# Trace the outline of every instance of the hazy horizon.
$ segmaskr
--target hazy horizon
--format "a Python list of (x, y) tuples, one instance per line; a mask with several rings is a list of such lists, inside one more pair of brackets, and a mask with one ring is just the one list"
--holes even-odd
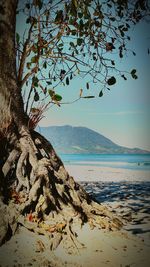
[[(118, 143), (120, 142), (116, 142), (112, 139), (114, 138), (109, 137), (102, 133), (98, 131), (96, 131), (96, 130), (86, 126), (82, 125), (73, 125), (67, 124), (64, 124), (60, 125), (53, 125), (39, 126), (41, 125), (37, 126), (37, 127), (39, 131), (39, 133), (41, 128), (56, 127), (70, 126), (73, 127), (81, 127), (90, 129), (100, 134), (101, 135), (105, 136), (104, 137), (109, 139), (116, 144), (120, 146), (122, 146), (128, 148), (137, 148), (148, 151), (149, 153), (150, 151), (149, 149), (147, 149), (139, 147), (130, 147), (123, 144)], [(41, 133), (42, 135), (42, 132)]]

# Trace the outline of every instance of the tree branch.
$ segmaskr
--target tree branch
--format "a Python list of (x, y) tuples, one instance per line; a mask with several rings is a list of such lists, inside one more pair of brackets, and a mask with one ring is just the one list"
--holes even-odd
[(18, 74), (18, 81), (21, 86), (22, 89), (22, 87), (24, 83), (24, 82), (22, 83), (23, 72), (24, 70), (25, 61), (27, 56), (28, 50), (27, 50), (31, 37), (32, 30), (33, 26), (33, 23), (32, 23), (28, 32), (28, 37), (25, 42), (24, 44), (23, 51), (21, 58), (20, 63)]

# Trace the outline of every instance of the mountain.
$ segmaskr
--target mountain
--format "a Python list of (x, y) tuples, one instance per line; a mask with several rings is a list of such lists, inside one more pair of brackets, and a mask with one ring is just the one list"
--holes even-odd
[(74, 127), (67, 125), (63, 126), (58, 126), (40, 127), (38, 130), (46, 139), (50, 141), (58, 153), (75, 154), (86, 153), (86, 154), (90, 153), (95, 154), (146, 154), (150, 153), (150, 152), (137, 148), (130, 149), (130, 148), (123, 147), (116, 144), (109, 139), (97, 132), (85, 127)]

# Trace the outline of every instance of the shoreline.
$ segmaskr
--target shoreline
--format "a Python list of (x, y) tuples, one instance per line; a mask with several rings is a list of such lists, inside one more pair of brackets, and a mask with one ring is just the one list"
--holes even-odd
[(64, 164), (65, 167), (69, 174), (74, 177), (74, 178), (77, 182), (81, 181), (88, 182), (95, 182), (99, 181), (104, 182), (119, 182), (123, 181), (134, 182), (139, 182), (150, 181), (150, 171), (146, 170), (136, 170), (120, 168), (108, 167), (103, 166), (85, 165), (72, 165)]

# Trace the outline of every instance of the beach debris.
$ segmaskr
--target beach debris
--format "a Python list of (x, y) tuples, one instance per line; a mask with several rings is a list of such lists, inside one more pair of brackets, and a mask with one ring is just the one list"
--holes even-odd
[(53, 238), (50, 239), (50, 250), (52, 250), (52, 251), (56, 249), (62, 240), (62, 238), (63, 238), (61, 233), (56, 233)]
[(123, 248), (123, 251), (127, 251), (127, 249), (125, 248)]
[(34, 220), (34, 215), (33, 217), (32, 213), (29, 213), (27, 216), (27, 220), (31, 222)]
[(58, 223), (56, 226), (58, 232), (62, 232), (65, 228), (66, 227), (66, 223)]
[(10, 197), (11, 201), (9, 202), (12, 202), (16, 204), (21, 204), (25, 202), (26, 198), (25, 194), (22, 192), (17, 192), (16, 190), (12, 189), (9, 194), (10, 194)]
[(93, 222), (94, 221), (90, 219), (89, 222), (90, 229), (93, 230), (95, 226)]
[(36, 252), (44, 252), (45, 248), (45, 247), (44, 243), (40, 240), (38, 240), (36, 244)]

